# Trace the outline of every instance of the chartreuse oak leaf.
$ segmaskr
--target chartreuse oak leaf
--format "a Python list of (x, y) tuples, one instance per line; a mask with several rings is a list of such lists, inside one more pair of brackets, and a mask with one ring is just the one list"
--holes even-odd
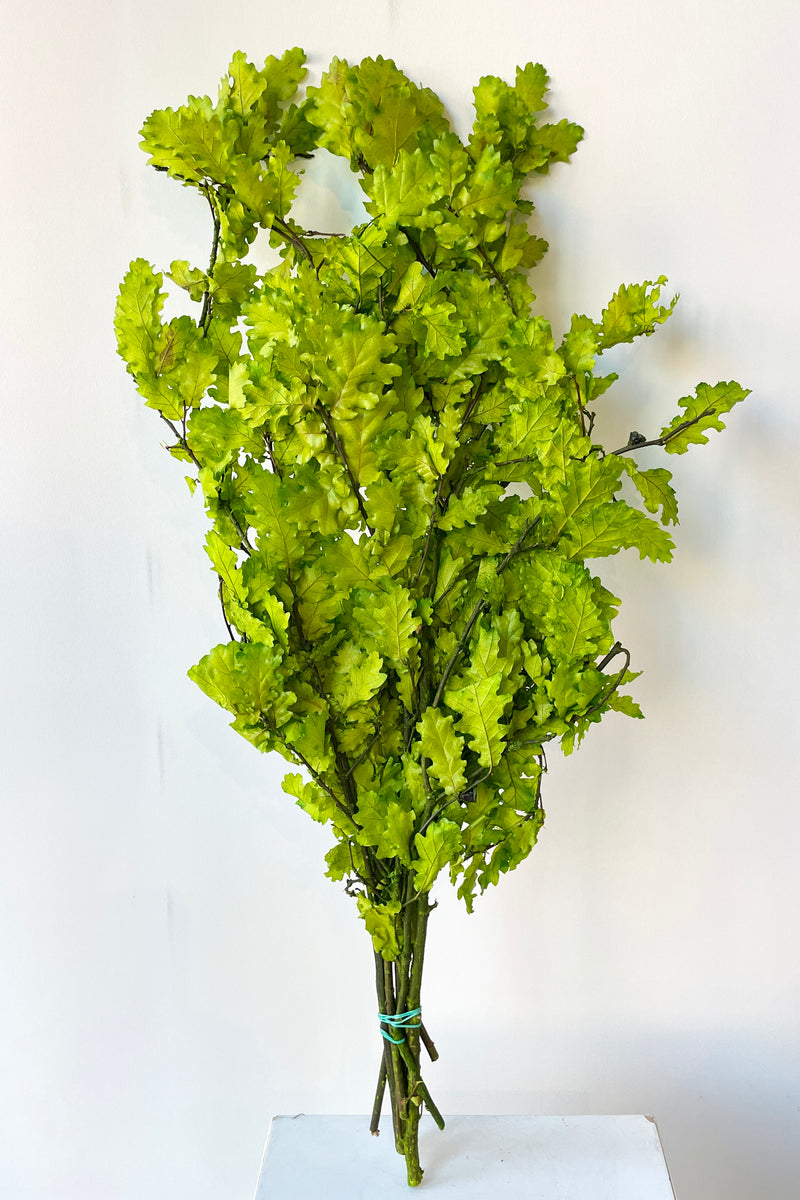
[(379, 56), (375, 59), (366, 58), (358, 67), (350, 67), (346, 61), (334, 59), (328, 71), (323, 74), (319, 88), (308, 89), (315, 103), (312, 119), (322, 128), (320, 143), (333, 152), (350, 157), (353, 167), (364, 165), (369, 170), (392, 165), (404, 150), (413, 151), (422, 130), (427, 129), (434, 135), (447, 128), (441, 101), (431, 90), (417, 86), (402, 73), (391, 60)]
[(140, 258), (133, 261), (121, 284), (116, 306), (115, 318), (118, 352), (125, 361), (130, 373), (134, 375), (152, 372), (162, 333), (161, 313), (166, 295), (161, 289), (163, 277), (160, 273), (156, 273), (146, 260)]
[(449, 130), (435, 141), (430, 158), (437, 183), (441, 186), (444, 196), (450, 200), (458, 186), (465, 178), (472, 165), (470, 157), (457, 135)]
[(231, 304), (238, 307), (250, 296), (256, 281), (256, 267), (250, 264), (220, 262), (216, 265), (208, 282), (209, 293), (214, 298), (218, 312), (220, 304)]
[(734, 382), (721, 382), (711, 386), (705, 383), (698, 384), (695, 395), (685, 397), (677, 402), (684, 411), (662, 430), (660, 436), (668, 453), (684, 453), (690, 445), (707, 443), (706, 431), (714, 429), (720, 431), (726, 427), (720, 416), (728, 412), (750, 393)]
[(410, 841), (415, 818), (414, 812), (396, 800), (373, 791), (368, 791), (361, 794), (355, 816), (359, 831), (356, 836), (361, 845), (374, 847), (379, 857), (386, 859), (398, 858), (406, 865), (411, 864)]
[(245, 716), (263, 720), (272, 728), (280, 729), (290, 719), (295, 693), (285, 690), (280, 668), (280, 658), (275, 649), (264, 644), (231, 642), (216, 647), (189, 671), (189, 677), (220, 705), (238, 716)]
[(372, 939), (374, 949), (387, 961), (394, 961), (400, 953), (397, 924), (401, 906), (400, 901), (395, 900), (380, 904), (376, 904), (364, 895), (357, 895), (356, 901), (359, 912)]
[(518, 166), (521, 171), (527, 172), (548, 173), (550, 165), (557, 162), (567, 162), (576, 149), (584, 134), (583, 127), (563, 119), (556, 123), (537, 126), (530, 139), (530, 143), (527, 149), (518, 159)]
[(263, 443), (234, 409), (215, 406), (194, 409), (188, 423), (189, 442), (193, 452), (202, 464), (217, 469), (224, 467), (243, 451), (252, 455), (261, 453)]
[(286, 571), (290, 571), (299, 559), (301, 551), (300, 544), (296, 530), (289, 519), (290, 507), (284, 503), (280, 481), (275, 475), (263, 469), (250, 474), (247, 501), (249, 522), (257, 531), (259, 547), (266, 549), (271, 558)]
[(609, 623), (595, 601), (594, 582), (587, 572), (580, 571), (565, 588), (555, 615), (552, 637), (547, 640), (548, 651), (553, 658), (557, 656), (570, 660), (574, 660), (606, 651), (612, 642)]
[(462, 845), (461, 833), (458, 824), (448, 819), (441, 818), (429, 826), (426, 831), (415, 836), (414, 845), (416, 857), (412, 863), (415, 877), (415, 887), (418, 892), (428, 892), (432, 887), (440, 871), (457, 857)]
[(197, 185), (207, 180), (217, 183), (225, 183), (231, 160), (231, 148), (221, 118), (214, 110), (211, 100), (207, 97), (190, 97), (186, 105), (176, 110), (170, 108), (153, 112), (142, 128), (141, 148), (150, 155), (148, 163), (187, 184)]
[(457, 313), (455, 306), (445, 300), (423, 302), (416, 311), (424, 333), (425, 352), (437, 360), (457, 356), (464, 349), (464, 325)]
[(294, 47), (286, 50), (280, 58), (270, 55), (265, 59), (262, 73), (266, 81), (266, 87), (258, 102), (262, 117), (267, 122), (273, 120), (281, 107), (294, 97), (299, 86), (306, 74), (306, 55), (300, 47)]
[(372, 408), (360, 411), (338, 422), (338, 434), (344, 449), (348, 465), (356, 484), (360, 488), (365, 487), (381, 477), (375, 443), (376, 438), (384, 427), (390, 408), (388, 400), (382, 400)]
[(300, 807), (315, 821), (322, 824), (332, 823), (347, 835), (354, 835), (356, 831), (355, 823), (348, 818), (341, 803), (337, 804), (333, 796), (314, 780), (304, 780), (299, 773), (289, 773), (284, 776), (281, 786), (285, 793), (294, 797)]
[(467, 525), (474, 525), (487, 510), (491, 503), (499, 498), (504, 493), (502, 485), (491, 483), (474, 486), (467, 486), (460, 496), (450, 501), (446, 513), (438, 520), (438, 527), (445, 531), (461, 528)]
[(324, 399), (333, 416), (351, 416), (361, 410), (374, 408), (383, 390), (402, 370), (390, 360), (396, 345), (393, 337), (385, 331), (380, 321), (367, 316), (361, 316), (348, 322), (338, 334), (331, 353), (321, 356), (315, 367), (315, 371), (324, 389)]
[(365, 206), (370, 215), (389, 226), (409, 224), (424, 228), (437, 224), (442, 216), (433, 208), (445, 193), (443, 187), (437, 180), (436, 174), (428, 156), (419, 148), (411, 152), (402, 149), (392, 166), (379, 165), (366, 186), (369, 198)]
[(192, 300), (201, 301), (208, 287), (208, 278), (205, 272), (197, 268), (192, 268), (187, 260), (176, 260), (171, 263), (169, 277), (180, 287), (188, 292)]
[(227, 545), (216, 530), (210, 530), (206, 539), (206, 551), (214, 569), (230, 596), (241, 603), (247, 599), (247, 590), (244, 584), (242, 576), (237, 564), (237, 557), (232, 548)]
[(660, 513), (660, 518), (663, 524), (678, 524), (678, 510), (677, 499), (670, 483), (672, 476), (666, 468), (656, 468), (640, 471), (630, 459), (625, 459), (625, 467), (642, 498), (646, 509), (652, 513)]
[(325, 873), (328, 878), (337, 882), (352, 874), (363, 876), (365, 868), (362, 851), (358, 845), (346, 840), (337, 842), (325, 855), (325, 859), (328, 869)]
[(459, 217), (480, 215), (496, 218), (503, 218), (514, 205), (519, 185), (515, 180), (512, 168), (502, 163), (501, 154), (491, 145), (484, 148), (472, 171), (453, 199), (452, 210)]
[[(314, 563), (303, 567), (293, 585), (297, 622), (302, 630), (304, 639), (315, 641), (328, 635), (335, 619), (340, 613), (342, 606), (342, 597), (335, 584), (318, 564)], [(346, 683), (340, 679), (340, 687), (336, 693), (338, 699), (346, 693)], [(355, 679), (352, 685), (357, 688), (358, 684)]]
[(233, 56), (226, 75), (221, 82), (219, 92), (219, 103), (233, 108), (245, 119), (267, 88), (267, 81), (263, 74), (248, 60), (243, 52), (237, 51)]
[(516, 71), (515, 91), (531, 114), (548, 108), (545, 98), (548, 90), (549, 78), (545, 69), (541, 64), (529, 62), (523, 67), (518, 67)]
[(652, 334), (657, 326), (668, 320), (679, 298), (676, 294), (667, 306), (658, 306), (662, 286), (668, 281), (663, 275), (654, 283), (648, 280), (639, 285), (621, 285), (610, 301), (608, 307), (603, 310), (599, 348), (603, 350), (620, 343), (632, 342), (638, 336)]
[[(611, 502), (620, 486), (620, 477), (624, 464), (621, 458), (609, 455), (602, 459), (590, 458), (584, 462), (574, 459), (563, 460), (563, 482), (555, 486), (551, 494), (554, 534), (557, 538), (570, 522), (575, 523), (594, 510)], [(559, 468), (562, 461), (559, 457)]]
[(505, 701), (499, 693), (503, 680), (502, 672), (498, 672), (482, 678), (469, 675), (461, 685), (447, 688), (444, 695), (446, 706), (459, 716), (459, 729), (470, 740), (470, 748), (477, 754), (480, 765), (485, 768), (494, 768), (502, 758), (505, 730), (501, 722), (505, 707)]
[(563, 339), (560, 349), (568, 372), (583, 374), (593, 370), (598, 349), (601, 330), (589, 317), (575, 314), (572, 318), (570, 329)]
[(190, 317), (177, 317), (163, 326), (155, 346), (155, 353), (148, 372), (137, 375), (137, 385), (148, 406), (157, 410), (169, 420), (181, 420), (187, 410), (200, 404), (205, 394), (214, 382), (218, 357), (214, 348), (206, 344), (201, 331)]
[(625, 548), (637, 548), (641, 559), (647, 558), (655, 562), (671, 562), (674, 544), (669, 534), (654, 521), (621, 501), (597, 507), (573, 520), (569, 519), (563, 527), (560, 548), (572, 561), (612, 555)]
[(353, 642), (347, 642), (336, 654), (329, 672), (330, 681), (329, 686), (331, 699), (340, 711), (345, 712), (355, 705), (369, 701), (385, 682), (386, 676), (382, 669), (382, 660), (377, 651), (367, 651)]
[(385, 661), (396, 669), (402, 669), (409, 653), (415, 644), (417, 621), (414, 614), (414, 604), (410, 593), (402, 584), (393, 579), (385, 578), (381, 584), (381, 590), (370, 596), (368, 607), (357, 609), (354, 614), (364, 628), (370, 631), (375, 646)]
[(361, 69), (361, 83), (363, 110), (370, 115), (369, 125), (359, 140), (361, 152), (368, 164), (393, 164), (403, 150), (413, 149), (424, 126), (428, 125), (436, 133), (446, 128), (441, 101), (431, 90), (415, 86), (400, 73), (393, 62), (377, 58), (373, 79)]
[(429, 774), (444, 790), (447, 795), (457, 796), (466, 788), (465, 766), (463, 754), (464, 741), (454, 729), (453, 718), (437, 709), (429, 707), (423, 713), (416, 729), (420, 736), (419, 751), (430, 763), (428, 770)]

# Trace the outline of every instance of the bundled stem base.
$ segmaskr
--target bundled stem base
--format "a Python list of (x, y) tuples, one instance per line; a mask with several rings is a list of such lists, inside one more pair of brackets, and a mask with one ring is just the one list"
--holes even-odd
[[(444, 1121), (422, 1078), (421, 1067), (421, 1049), (423, 1045), (432, 1061), (438, 1057), (436, 1049), (420, 1019), (416, 1024), (394, 1028), (387, 1022), (390, 1031), (385, 1036), (370, 1130), (377, 1135), (385, 1091), (388, 1085), (395, 1143), (398, 1153), (405, 1158), (409, 1186), (417, 1186), (424, 1175), (420, 1165), (418, 1141), (420, 1117), (423, 1105), (430, 1112), (440, 1129), (444, 1129)], [(425, 895), (412, 895), (406, 903), (403, 926), (405, 934), (399, 956), (393, 961), (388, 961), (379, 954), (375, 955), (377, 995), (380, 1013), (390, 1017), (419, 1008), (427, 923), (432, 908)]]

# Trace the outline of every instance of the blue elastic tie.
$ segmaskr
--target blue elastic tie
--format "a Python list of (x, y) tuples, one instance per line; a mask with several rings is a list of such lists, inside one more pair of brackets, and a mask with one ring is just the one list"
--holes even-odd
[[(418, 1007), (406, 1012), (395, 1015), (378, 1013), (381, 1025), (387, 1025), (396, 1029), (418, 1029), (421, 1025), (420, 1015), (422, 1009)], [(381, 1028), (381, 1033), (384, 1039), (396, 1045), (400, 1045), (405, 1041), (405, 1037), (395, 1038)]]

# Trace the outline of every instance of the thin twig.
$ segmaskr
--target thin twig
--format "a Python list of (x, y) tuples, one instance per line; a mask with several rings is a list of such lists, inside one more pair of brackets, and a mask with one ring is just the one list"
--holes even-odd
[[(207, 276), (210, 282), (217, 259), (221, 229), (221, 223), (219, 214), (211, 197), (211, 188), (207, 183), (201, 190), (206, 198), (212, 214), (213, 224), (213, 234), (209, 265)], [(207, 287), (203, 297), (201, 314), (199, 324), (205, 336), (212, 311), (212, 300), (210, 291)]]
[(436, 1061), (439, 1057), (439, 1053), (424, 1024), (421, 1023), (419, 1030), (421, 1040), (425, 1047), (431, 1061)]
[(439, 478), (437, 490), (432, 509), (423, 550), (418, 567), (413, 580), (413, 587), (417, 584), (423, 569), (427, 557), (430, 544), (436, 524), (436, 520), (438, 515), (438, 510), (441, 503), (445, 477), (443, 473)]
[(218, 593), (224, 621), (231, 641), (235, 641), (236, 639), (226, 611), (224, 597), (224, 582), (222, 577), (218, 575), (219, 585)]
[(419, 244), (411, 235), (407, 228), (398, 226), (399, 231), (404, 234), (417, 259), (433, 279), (436, 277), (437, 270), (431, 263), (423, 253)]
[(314, 267), (314, 260), (308, 248), (297, 234), (279, 217), (276, 214), (273, 218), (272, 227), (275, 231), (295, 248), (301, 252), (311, 266)]
[(350, 823), (354, 825), (352, 814), (343, 802), (323, 779), (319, 772), (315, 771), (303, 754), (285, 737), (277, 734), (278, 738), (284, 745), (308, 770), (312, 778), (331, 798), (339, 809), (347, 818)]
[(459, 439), (462, 432), (471, 417), (474, 410), (480, 398), (486, 382), (486, 373), (484, 372), (479, 378), (474, 394), (471, 398), (460, 424), (458, 434)]
[(576, 392), (582, 433), (585, 437), (586, 435), (585, 414), (578, 381), (577, 377), (574, 373), (572, 376)]
[(480, 244), (476, 247), (480, 256), (489, 268), (491, 273), (500, 285), (513, 314), (517, 316), (517, 311), (505, 279), (503, 276), (492, 262), (483, 246)]
[(378, 1081), (374, 1100), (370, 1125), (370, 1132), (376, 1137), (380, 1132), (379, 1128), (380, 1118), (383, 1100), (387, 1079), (387, 1071), (386, 1056), (382, 1055)]
[[(476, 603), (467, 621), (466, 625), (446, 666), (432, 702), (432, 707), (437, 708), (445, 686), (458, 658), (462, 651), (476, 622), (487, 602), (486, 597), (481, 597)], [(536, 525), (540, 519), (538, 516), (527, 523), (517, 540), (508, 552), (497, 568), (497, 575), (501, 574), (515, 555), (519, 553), (528, 534)]]
[(347, 474), (363, 520), (370, 535), (373, 535), (374, 531), (370, 523), (361, 492), (348, 460), (343, 446), (336, 432), (331, 416), (321, 402), (317, 402), (317, 410), (321, 416), (339, 458)]
[(635, 433), (630, 434), (628, 444), (612, 452), (613, 455), (621, 455), (636, 450), (651, 446), (664, 446), (680, 433), (694, 425), (704, 418), (715, 412), (714, 406), (710, 405), (702, 412), (696, 416), (681, 423), (667, 435), (652, 439), (646, 439)]

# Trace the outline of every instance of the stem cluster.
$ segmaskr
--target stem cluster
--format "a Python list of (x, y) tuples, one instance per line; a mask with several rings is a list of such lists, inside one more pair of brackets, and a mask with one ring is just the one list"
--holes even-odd
[[(423, 1173), (419, 1159), (418, 1139), (420, 1118), (423, 1105), (428, 1109), (440, 1129), (444, 1129), (444, 1121), (422, 1078), (421, 1067), (421, 1049), (423, 1045), (432, 1061), (439, 1056), (419, 1016), (413, 1025), (398, 1027), (383, 1022), (384, 1041), (370, 1130), (377, 1135), (385, 1091), (388, 1086), (395, 1144), (398, 1153), (405, 1158), (409, 1186), (416, 1186), (421, 1182)], [(375, 953), (376, 987), (380, 1015), (391, 1017), (421, 1008), (421, 986), (428, 918), (432, 909), (426, 894), (415, 894), (412, 873), (404, 871), (399, 881), (401, 893), (406, 895), (400, 953), (394, 961), (387, 961), (381, 954)]]

